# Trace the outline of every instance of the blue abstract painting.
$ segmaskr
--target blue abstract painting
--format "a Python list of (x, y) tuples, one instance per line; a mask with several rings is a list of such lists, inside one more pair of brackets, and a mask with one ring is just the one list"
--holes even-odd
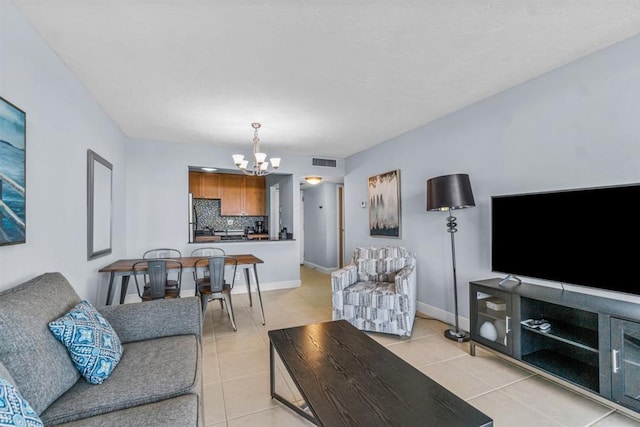
[(26, 191), (25, 174), (26, 152), (26, 115), (24, 111), (0, 97), (0, 245), (26, 243)]

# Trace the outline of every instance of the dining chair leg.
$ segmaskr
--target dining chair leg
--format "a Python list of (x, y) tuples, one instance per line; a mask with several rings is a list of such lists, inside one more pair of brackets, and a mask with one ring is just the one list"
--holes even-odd
[(230, 294), (224, 294), (224, 298), (227, 305), (227, 311), (234, 331), (237, 331), (237, 328), (235, 322), (232, 303)]
[(201, 300), (201, 304), (203, 316), (204, 319), (204, 314), (205, 316), (208, 300), (208, 295), (204, 294), (201, 294), (200, 297)]

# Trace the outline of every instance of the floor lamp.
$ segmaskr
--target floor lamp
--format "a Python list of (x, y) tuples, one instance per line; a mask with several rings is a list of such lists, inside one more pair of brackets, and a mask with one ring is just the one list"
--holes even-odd
[(449, 339), (460, 342), (464, 342), (470, 339), (469, 334), (459, 329), (458, 310), (458, 302), (456, 268), (455, 245), (454, 234), (457, 230), (456, 217), (452, 216), (451, 211), (457, 209), (462, 209), (475, 206), (473, 195), (468, 174), (453, 174), (432, 178), (427, 181), (427, 211), (448, 211), (447, 224), (451, 239), (454, 293), (455, 323), (455, 329), (449, 329), (444, 332), (444, 336)]

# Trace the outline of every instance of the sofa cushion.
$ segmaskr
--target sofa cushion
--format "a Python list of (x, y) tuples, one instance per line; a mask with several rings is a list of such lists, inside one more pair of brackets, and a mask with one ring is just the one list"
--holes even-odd
[(122, 358), (108, 380), (99, 385), (93, 385), (83, 380), (79, 381), (40, 415), (46, 425), (63, 423), (166, 399), (183, 394), (198, 393), (200, 389), (200, 354), (199, 341), (195, 335), (181, 335), (125, 344)]
[(4, 379), (12, 385), (15, 386), (15, 382), (12, 377), (10, 373), (2, 363), (0, 361), (0, 378)]
[(202, 425), (202, 421), (198, 420), (199, 413), (198, 408), (199, 404), (197, 395), (193, 394), (189, 394), (149, 404), (107, 413), (67, 423), (61, 424), (60, 427), (90, 427), (123, 426), (186, 427)]
[(43, 423), (27, 401), (23, 398), (18, 390), (8, 381), (0, 377), (0, 426), (7, 427), (13, 426), (24, 427), (42, 427)]
[(49, 328), (53, 334), (67, 349), (74, 364), (84, 378), (92, 384), (100, 384), (107, 379), (121, 358), (123, 349), (118, 336), (111, 326), (93, 306), (87, 301), (82, 301), (60, 318), (49, 323)]
[(11, 289), (0, 292), (0, 357), (0, 361), (10, 373), (22, 396), (29, 402), (36, 413), (40, 414), (54, 401), (76, 383), (80, 376), (69, 357), (65, 347), (58, 342), (48, 329), (48, 322), (61, 316), (80, 301), (79, 297), (66, 279), (59, 273), (45, 273)]

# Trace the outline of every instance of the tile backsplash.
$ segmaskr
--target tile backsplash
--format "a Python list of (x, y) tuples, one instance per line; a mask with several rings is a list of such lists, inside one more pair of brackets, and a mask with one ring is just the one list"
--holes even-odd
[[(240, 229), (244, 230), (248, 227), (255, 227), (256, 221), (262, 220), (264, 223), (265, 231), (268, 227), (268, 216), (221, 216), (220, 199), (193, 199), (193, 204), (195, 213), (197, 230), (207, 230), (207, 226), (215, 230), (236, 230)], [(228, 224), (229, 219), (234, 223)]]

